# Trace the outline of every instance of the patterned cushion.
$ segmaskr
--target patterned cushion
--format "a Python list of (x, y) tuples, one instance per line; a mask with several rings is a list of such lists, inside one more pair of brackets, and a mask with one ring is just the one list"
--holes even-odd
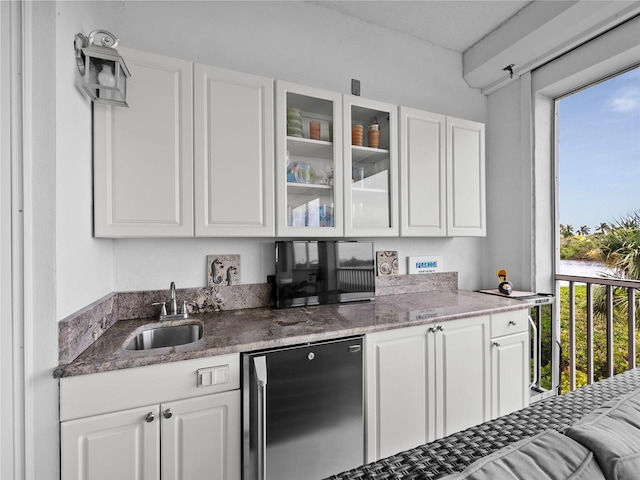
[(594, 411), (606, 402), (640, 388), (640, 367), (581, 388), (573, 392), (539, 401), (524, 409), (434, 441), (399, 453), (330, 477), (333, 480), (436, 480), (452, 473), (463, 471), (465, 467), (484, 457), (506, 446), (549, 429), (554, 429), (561, 432), (589, 413)]
[(549, 430), (533, 437), (528, 438), (504, 448), (476, 462), (468, 467), (461, 473), (445, 477), (443, 480), (562, 480), (575, 479), (604, 480), (604, 477), (594, 458), (593, 453), (575, 441), (553, 430)]
[(622, 396), (616, 400), (608, 402), (593, 412), (587, 415), (567, 430), (566, 434), (594, 452), (595, 457), (608, 480), (628, 480), (640, 478), (640, 390)]

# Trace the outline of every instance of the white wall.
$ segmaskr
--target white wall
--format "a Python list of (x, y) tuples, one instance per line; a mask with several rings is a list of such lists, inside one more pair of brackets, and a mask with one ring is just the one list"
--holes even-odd
[[(361, 80), (363, 97), (486, 122), (486, 97), (468, 87), (462, 78), (462, 62), (460, 54), (344, 16), (336, 12), (305, 2), (152, 2), (72, 2), (57, 3), (58, 73), (58, 154), (57, 263), (58, 319), (63, 318), (108, 292), (166, 288), (173, 279), (179, 287), (206, 286), (206, 255), (214, 253), (237, 253), (241, 255), (242, 283), (261, 283), (274, 272), (273, 239), (213, 239), (99, 240), (91, 237), (90, 142), (89, 130), (90, 112), (87, 100), (77, 91), (77, 78), (69, 43), (77, 31), (87, 34), (95, 27), (110, 30), (120, 38), (122, 46), (346, 93), (350, 93), (351, 77)], [(377, 250), (398, 250), (401, 259), (410, 255), (443, 255), (447, 270), (460, 272), (460, 288), (467, 289), (482, 288), (484, 239), (377, 239), (374, 244)]]
[(80, 76), (76, 66), (73, 45), (75, 34), (79, 32), (88, 35), (94, 28), (100, 28), (102, 14), (94, 7), (101, 3), (72, 2), (73, 4), (57, 4), (56, 15), (56, 69), (55, 73), (57, 106), (56, 111), (56, 133), (57, 137), (56, 152), (56, 251), (57, 317), (60, 319), (114, 290), (113, 268), (114, 258), (112, 241), (92, 238), (92, 142), (91, 101), (80, 89)]
[(529, 151), (528, 131), (522, 131), (522, 116), (528, 115), (526, 105), (522, 105), (522, 96), (526, 94), (528, 84), (525, 79), (517, 79), (488, 97), (488, 120), (486, 128), (488, 132), (500, 132), (499, 135), (487, 135), (486, 152), (487, 223), (485, 283), (491, 285), (496, 277), (495, 270), (501, 268), (507, 269), (509, 279), (518, 290), (533, 290), (532, 273), (532, 236), (531, 223), (532, 195), (531, 158)]

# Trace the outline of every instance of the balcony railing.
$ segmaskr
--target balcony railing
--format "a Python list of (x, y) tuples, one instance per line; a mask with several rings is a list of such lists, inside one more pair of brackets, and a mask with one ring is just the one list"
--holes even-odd
[[(586, 383), (590, 384), (602, 378), (610, 377), (621, 370), (635, 369), (637, 352), (636, 337), (636, 307), (635, 302), (636, 290), (640, 290), (640, 281), (627, 280), (601, 277), (587, 277), (556, 274), (556, 282), (568, 282), (568, 323), (568, 350), (563, 344), (561, 355), (569, 360), (569, 389), (575, 391), (577, 366), (576, 361), (576, 341), (579, 335), (585, 335), (586, 343)], [(599, 375), (597, 379), (594, 370), (594, 292), (596, 288), (604, 289), (606, 306), (604, 314), (605, 327), (605, 334), (606, 366), (604, 376)], [(614, 322), (614, 297), (623, 302), (626, 295), (626, 329), (628, 338), (626, 342), (627, 356), (626, 365), (615, 365), (614, 360), (615, 348), (626, 348), (619, 339), (615, 339)], [(583, 313), (586, 323), (585, 331), (576, 331), (576, 314), (578, 313), (576, 303), (576, 285), (584, 285), (586, 289), (586, 305)], [(558, 312), (558, 319), (565, 310), (561, 302), (565, 301), (561, 295), (557, 300)], [(625, 320), (618, 315), (616, 321), (620, 322)]]

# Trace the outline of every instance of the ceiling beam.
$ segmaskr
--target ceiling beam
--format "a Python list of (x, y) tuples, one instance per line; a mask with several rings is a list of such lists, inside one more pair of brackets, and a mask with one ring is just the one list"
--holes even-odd
[(529, 4), (508, 21), (475, 44), (463, 53), (463, 76), (469, 86), (480, 89), (485, 94), (489, 94), (507, 84), (511, 79), (505, 68), (512, 64), (514, 77), (521, 75), (549, 61), (640, 13), (640, 1), (604, 1), (576, 0), (574, 1), (535, 1)]

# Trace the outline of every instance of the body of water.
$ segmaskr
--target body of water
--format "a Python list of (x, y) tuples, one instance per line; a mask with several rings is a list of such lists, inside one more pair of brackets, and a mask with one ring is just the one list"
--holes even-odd
[(597, 262), (576, 260), (560, 260), (556, 273), (560, 274), (595, 277), (601, 277), (603, 273), (606, 274), (612, 274), (613, 270), (605, 265)]

